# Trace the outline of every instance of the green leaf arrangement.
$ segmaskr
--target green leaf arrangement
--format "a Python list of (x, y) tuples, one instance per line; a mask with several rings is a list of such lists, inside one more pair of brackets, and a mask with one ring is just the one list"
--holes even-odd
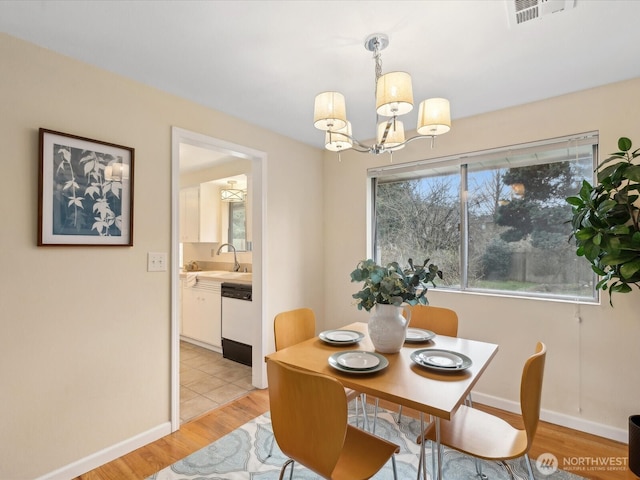
[(413, 260), (408, 259), (409, 267), (404, 269), (396, 262), (392, 262), (385, 266), (378, 265), (371, 259), (359, 261), (356, 268), (351, 274), (351, 282), (364, 282), (363, 288), (352, 296), (357, 302), (357, 309), (369, 311), (377, 304), (399, 305), (406, 303), (410, 305), (423, 304), (429, 304), (426, 295), (429, 283), (435, 288), (434, 278), (443, 278), (442, 272), (435, 264), (429, 264), (429, 259), (425, 260), (422, 265), (414, 265)]
[(613, 293), (629, 293), (634, 285), (640, 288), (640, 233), (639, 226), (640, 208), (638, 204), (640, 189), (640, 165), (634, 164), (634, 160), (640, 156), (640, 149), (633, 150), (630, 138), (622, 137), (618, 140), (618, 152), (612, 154), (597, 167), (597, 186), (592, 186), (588, 181), (583, 181), (579, 194), (565, 199), (572, 207), (572, 235), (577, 247), (576, 255), (585, 257), (591, 264), (593, 271), (601, 277), (595, 288), (609, 291), (610, 306)]

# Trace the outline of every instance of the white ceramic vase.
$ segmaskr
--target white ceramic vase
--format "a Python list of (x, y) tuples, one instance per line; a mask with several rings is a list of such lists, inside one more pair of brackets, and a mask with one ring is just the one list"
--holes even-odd
[[(406, 306), (399, 306), (380, 304), (376, 304), (373, 313), (369, 319), (368, 326), (368, 333), (376, 351), (383, 353), (395, 353), (399, 352), (403, 345), (405, 340), (411, 314), (411, 310)], [(403, 308), (406, 313), (406, 317), (402, 315)]]

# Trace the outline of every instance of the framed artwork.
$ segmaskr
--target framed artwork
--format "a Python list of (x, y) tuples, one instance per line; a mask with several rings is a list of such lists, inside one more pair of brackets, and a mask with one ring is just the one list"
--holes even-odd
[(39, 193), (38, 216), (38, 246), (56, 245), (61, 246), (133, 246), (133, 195), (134, 149), (109, 143), (40, 128), (39, 133)]

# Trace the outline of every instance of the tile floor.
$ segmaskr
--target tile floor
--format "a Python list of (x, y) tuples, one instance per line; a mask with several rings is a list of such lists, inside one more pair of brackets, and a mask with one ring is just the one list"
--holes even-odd
[(251, 367), (223, 358), (221, 354), (205, 349), (181, 340), (180, 345), (180, 411), (181, 423), (184, 423), (245, 394), (254, 388), (251, 384)]

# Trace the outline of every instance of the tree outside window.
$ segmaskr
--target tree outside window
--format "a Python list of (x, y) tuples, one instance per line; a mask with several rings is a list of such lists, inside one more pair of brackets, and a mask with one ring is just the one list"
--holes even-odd
[(511, 147), (504, 153), (493, 151), (468, 158), (452, 167), (450, 158), (444, 167), (435, 162), (428, 166), (416, 164), (415, 172), (404, 171), (402, 179), (384, 175), (384, 170), (375, 179), (375, 249), (377, 260), (383, 263), (395, 261), (406, 265), (408, 258), (419, 259), (430, 258), (444, 273), (443, 286), (457, 289), (541, 297), (567, 298), (593, 302), (597, 297), (594, 272), (575, 255), (575, 246), (569, 240), (571, 233), (571, 208), (564, 199), (578, 192), (583, 179), (592, 180), (598, 139), (596, 135), (580, 141), (551, 142), (534, 146)]

